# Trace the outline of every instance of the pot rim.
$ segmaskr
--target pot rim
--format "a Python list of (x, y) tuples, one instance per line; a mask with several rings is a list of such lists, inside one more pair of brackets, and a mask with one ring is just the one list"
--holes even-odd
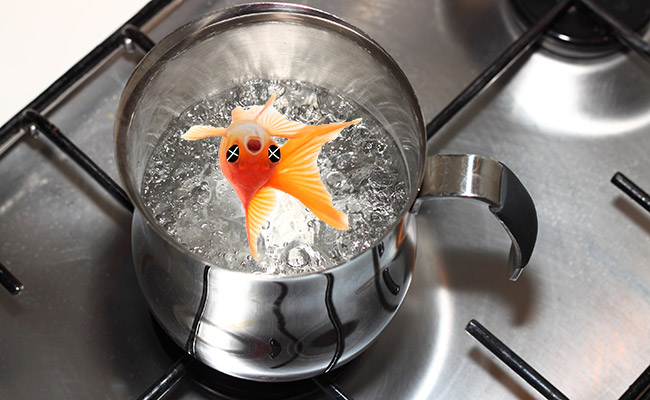
[[(318, 9), (303, 5), (288, 3), (264, 2), (262, 3), (248, 3), (224, 9), (198, 17), (174, 30), (157, 43), (137, 64), (126, 84), (119, 101), (114, 128), (114, 150), (119, 174), (126, 191), (135, 207), (135, 212), (140, 212), (149, 226), (169, 244), (199, 263), (216, 268), (224, 273), (231, 273), (257, 280), (280, 281), (306, 279), (314, 275), (321, 275), (343, 267), (374, 248), (401, 224), (406, 214), (409, 213), (419, 193), (424, 177), (425, 164), (427, 153), (425, 128), (420, 105), (414, 90), (403, 71), (392, 57), (373, 39), (358, 28), (331, 14)], [(409, 198), (398, 217), (370, 247), (341, 263), (320, 271), (291, 275), (253, 274), (222, 267), (184, 248), (159, 225), (154, 221), (150, 211), (144, 204), (139, 191), (135, 186), (128, 170), (126, 156), (118, 149), (126, 146), (126, 132), (130, 122), (130, 117), (125, 117), (125, 113), (132, 101), (130, 96), (139, 85), (144, 84), (142, 78), (148, 74), (151, 68), (176, 49), (185, 47), (194, 42), (197, 33), (209, 28), (212, 34), (218, 33), (219, 29), (252, 17), (278, 16), (282, 14), (313, 20), (327, 25), (329, 29), (336, 29), (348, 38), (357, 42), (381, 61), (387, 65), (409, 98), (410, 105), (417, 119), (420, 145), (419, 151), (421, 160), (418, 167), (416, 183), (411, 189)]]

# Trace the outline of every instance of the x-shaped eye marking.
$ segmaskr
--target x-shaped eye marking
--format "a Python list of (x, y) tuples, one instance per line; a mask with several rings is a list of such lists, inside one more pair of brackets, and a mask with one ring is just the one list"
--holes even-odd
[(277, 162), (280, 160), (281, 156), (280, 152), (280, 148), (274, 145), (271, 145), (268, 150), (268, 156), (270, 161), (273, 162)]
[(239, 146), (237, 145), (233, 145), (228, 149), (226, 158), (228, 162), (236, 162), (239, 157)]

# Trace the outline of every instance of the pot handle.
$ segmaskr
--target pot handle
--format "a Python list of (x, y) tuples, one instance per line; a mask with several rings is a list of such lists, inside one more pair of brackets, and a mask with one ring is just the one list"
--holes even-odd
[(536, 211), (533, 200), (523, 185), (513, 172), (504, 165), (492, 159), (476, 155), (434, 155), (427, 158), (423, 184), (413, 208), (414, 213), (418, 211), (422, 201), (433, 198), (458, 197), (472, 198), (487, 203), (491, 212), (495, 215), (505, 229), (512, 241), (508, 264), (508, 272), (510, 280), (516, 280), (530, 260), (537, 236), (538, 226)]

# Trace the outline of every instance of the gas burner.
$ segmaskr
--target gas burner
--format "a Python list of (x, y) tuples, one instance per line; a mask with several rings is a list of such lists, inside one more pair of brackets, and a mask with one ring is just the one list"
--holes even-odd
[[(548, 30), (545, 39), (541, 42), (543, 47), (556, 54), (572, 58), (594, 58), (611, 54), (622, 49), (622, 44), (616, 39), (615, 34), (611, 27), (592, 13), (586, 5), (578, 1), (567, 10)], [(640, 32), (644, 30), (650, 20), (650, 3), (645, 0), (596, 0), (595, 3), (608, 11), (621, 22), (636, 32)], [(526, 26), (530, 26), (555, 4), (556, 0), (512, 0), (514, 8), (521, 20)]]
[[(343, 373), (348, 369), (353, 368), (354, 361), (318, 378), (287, 382), (280, 382), (276, 383), (252, 381), (233, 377), (222, 373), (205, 365), (198, 361), (187, 357), (190, 361), (186, 363), (187, 376), (191, 378), (204, 389), (220, 398), (243, 400), (249, 400), (262, 398), (270, 400), (291, 400), (312, 399), (316, 393), (323, 394), (323, 388), (319, 387), (320, 383), (316, 381), (320, 379), (325, 382), (330, 382)], [(182, 348), (177, 345), (161, 327), (159, 323), (152, 317), (155, 332), (163, 348), (172, 360), (178, 360), (187, 355)]]

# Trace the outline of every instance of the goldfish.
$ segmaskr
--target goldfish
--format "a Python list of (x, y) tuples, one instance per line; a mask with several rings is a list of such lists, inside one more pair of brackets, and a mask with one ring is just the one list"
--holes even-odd
[[(254, 258), (258, 259), (257, 242), (261, 229), (276, 206), (276, 190), (284, 192), (296, 198), (320, 219), (329, 225), (340, 230), (349, 230), (347, 215), (333, 207), (332, 197), (322, 182), (317, 164), (317, 159), (324, 144), (335, 139), (345, 127), (359, 123), (361, 119), (345, 122), (316, 125), (309, 125), (289, 120), (273, 107), (276, 96), (274, 92), (264, 106), (253, 106), (247, 109), (239, 107), (232, 110), (232, 123), (227, 128), (202, 125), (194, 125), (180, 137), (186, 140), (195, 140), (218, 136), (222, 137), (219, 149), (219, 164), (222, 172), (241, 201), (245, 212), (245, 226), (251, 254)], [(280, 147), (272, 137), (279, 137), (289, 139)]]

